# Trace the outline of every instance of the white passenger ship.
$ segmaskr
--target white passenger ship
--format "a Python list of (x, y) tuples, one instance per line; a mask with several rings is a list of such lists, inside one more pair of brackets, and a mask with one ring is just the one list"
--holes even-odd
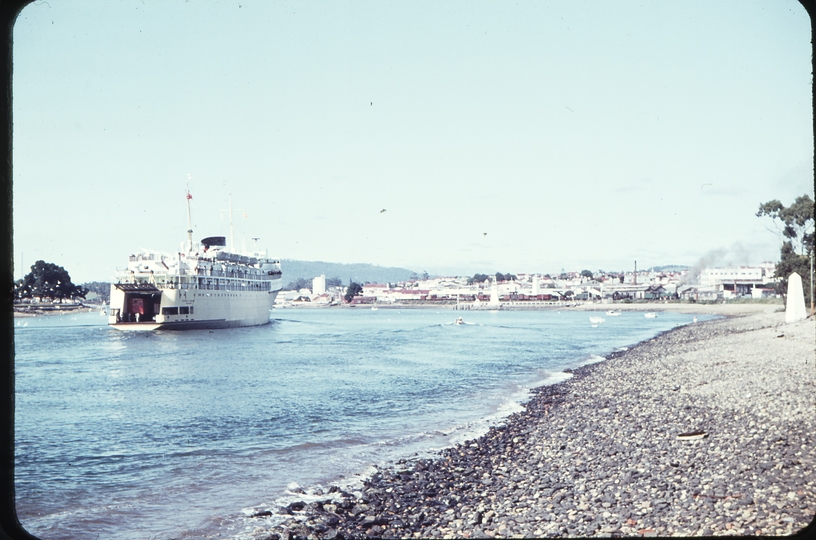
[[(283, 285), (280, 261), (256, 253), (250, 256), (226, 251), (226, 237), (216, 236), (205, 238), (198, 244), (192, 243), (192, 229), (189, 229), (186, 253), (179, 253), (175, 256), (149, 251), (130, 256), (127, 270), (118, 273), (111, 287), (109, 317), (109, 324), (117, 329), (142, 331), (237, 327), (267, 324), (275, 298)], [(189, 219), (189, 198), (188, 194), (188, 223)]]

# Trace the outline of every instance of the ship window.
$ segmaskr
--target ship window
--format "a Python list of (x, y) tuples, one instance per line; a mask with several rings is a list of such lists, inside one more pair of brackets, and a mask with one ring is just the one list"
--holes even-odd
[(164, 307), (166, 308), (162, 308), (162, 314), (165, 315), (174, 315), (178, 314), (178, 307)]
[(189, 314), (189, 307), (180, 307), (179, 309), (179, 313), (182, 314)]

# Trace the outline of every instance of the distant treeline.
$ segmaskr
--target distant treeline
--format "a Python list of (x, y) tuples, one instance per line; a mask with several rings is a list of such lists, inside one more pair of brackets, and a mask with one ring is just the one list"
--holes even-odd
[(496, 281), (513, 281), (517, 280), (517, 276), (509, 273), (503, 274), (499, 272), (495, 274), (485, 274), (477, 273), (472, 277), (468, 279), (468, 284), (479, 283), (495, 278)]
[(104, 282), (94, 281), (92, 282), (86, 282), (81, 285), (90, 292), (95, 293), (105, 304), (109, 303), (110, 297), (111, 282)]
[[(298, 278), (298, 279), (290, 282), (282, 288), (285, 290), (290, 290), (294, 291), (302, 289), (307, 289), (312, 290), (313, 284), (313, 279)], [(344, 285), (342, 281), (339, 277), (334, 277), (332, 278), (326, 278), (326, 288), (337, 287)]]
[[(284, 280), (287, 284), (283, 289), (290, 290), (296, 290), (302, 288), (312, 289), (312, 279), (321, 275), (327, 276), (327, 287), (334, 285), (347, 285), (351, 282), (364, 283), (392, 283), (418, 278), (417, 273), (408, 269), (396, 267), (384, 267), (364, 263), (346, 264), (317, 261), (305, 261), (286, 259), (282, 259), (281, 264)], [(340, 279), (340, 283), (335, 282)]]

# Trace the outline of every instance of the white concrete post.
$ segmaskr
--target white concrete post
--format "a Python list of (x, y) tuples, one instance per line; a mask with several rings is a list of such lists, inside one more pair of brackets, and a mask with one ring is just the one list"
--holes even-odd
[(787, 300), (785, 321), (789, 324), (806, 318), (807, 314), (805, 306), (805, 301), (801, 277), (795, 272), (789, 276), (788, 281)]

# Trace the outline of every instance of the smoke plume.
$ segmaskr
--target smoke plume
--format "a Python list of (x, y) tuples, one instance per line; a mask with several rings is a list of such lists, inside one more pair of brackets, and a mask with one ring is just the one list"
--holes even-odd
[(721, 267), (742, 266), (754, 264), (758, 262), (753, 260), (751, 251), (740, 243), (736, 243), (728, 247), (722, 247), (711, 250), (704, 254), (689, 270), (682, 284), (699, 284), (700, 273), (707, 268)]

